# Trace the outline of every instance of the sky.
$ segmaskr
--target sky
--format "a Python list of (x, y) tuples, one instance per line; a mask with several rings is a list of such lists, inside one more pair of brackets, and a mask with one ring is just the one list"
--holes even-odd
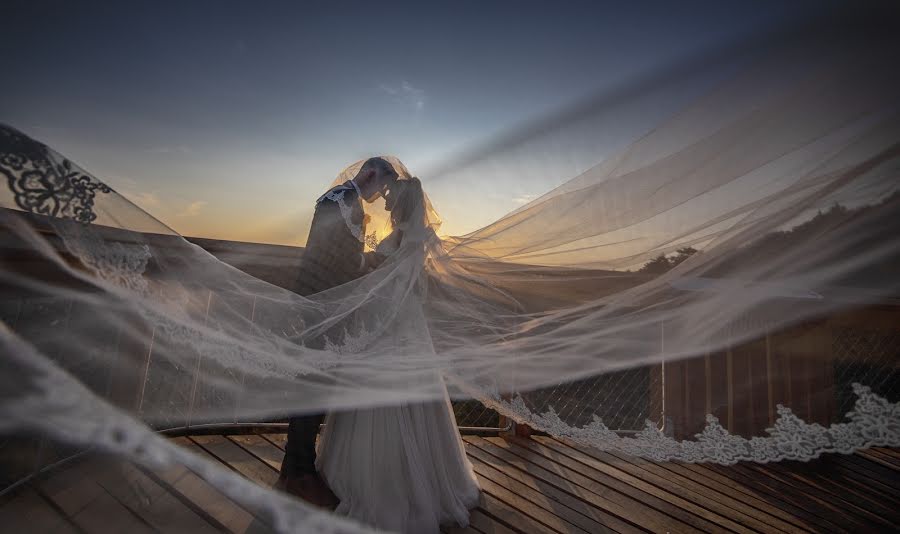
[[(593, 146), (572, 157), (552, 145), (515, 169), (482, 167), (477, 180), (455, 181), (446, 170), (459, 156), (513, 135), (585, 98), (623, 87), (657, 70), (798, 16), (815, 3), (703, 1), (655, 2), (498, 2), (457, 0), (453, 2), (228, 2), (55, 2), (40, 0), (5, 0), (0, 8), (0, 44), (6, 75), (0, 87), (0, 120), (52, 146), (184, 236), (299, 245), (305, 242), (314, 203), (344, 166), (373, 155), (393, 154), (419, 177), (444, 222), (443, 234), (460, 235), (481, 227), (600, 161), (605, 153)], [(643, 124), (624, 127), (622, 137), (639, 134)]]

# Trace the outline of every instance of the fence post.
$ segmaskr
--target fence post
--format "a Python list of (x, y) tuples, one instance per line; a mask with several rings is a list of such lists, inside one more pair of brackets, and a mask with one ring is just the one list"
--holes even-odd
[[(190, 428), (192, 420), (193, 412), (200, 373), (202, 360), (202, 351), (198, 350), (197, 361), (193, 378), (190, 399), (188, 409), (186, 424), (186, 428)], [(204, 321), (204, 326), (206, 326), (208, 322), (208, 318), (213, 292), (209, 289)]]

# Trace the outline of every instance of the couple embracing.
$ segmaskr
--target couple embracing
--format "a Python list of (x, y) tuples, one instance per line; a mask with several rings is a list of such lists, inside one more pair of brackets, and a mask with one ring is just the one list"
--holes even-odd
[[(409, 533), (438, 532), (440, 525), (468, 525), (469, 510), (478, 504), (480, 490), (471, 465), (467, 460), (446, 389), (437, 377), (444, 399), (304, 415), (290, 418), (286, 451), (276, 488), (379, 529)], [(393, 259), (401, 250), (423, 246), (423, 239), (437, 239), (427, 224), (427, 204), (420, 180), (410, 176), (401, 165), (376, 156), (355, 167), (355, 176), (331, 189), (318, 199), (304, 254), (297, 292), (306, 296), (319, 294), (367, 275)], [(390, 217), (390, 233), (366, 252), (366, 219), (363, 202), (372, 203), (382, 198)], [(402, 332), (422, 315), (420, 310), (398, 310), (387, 335), (402, 353)], [(422, 306), (421, 298), (412, 298), (390, 304), (405, 308)], [(329, 350), (336, 348), (326, 336), (318, 345)], [(319, 427), (326, 423), (319, 437)]]

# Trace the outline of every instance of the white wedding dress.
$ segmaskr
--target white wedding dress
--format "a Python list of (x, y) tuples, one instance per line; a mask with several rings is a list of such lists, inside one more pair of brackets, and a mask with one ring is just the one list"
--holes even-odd
[[(434, 379), (444, 392), (443, 400), (328, 413), (317, 446), (316, 469), (341, 501), (335, 512), (383, 530), (407, 533), (438, 533), (440, 524), (468, 526), (469, 510), (478, 504), (480, 489), (471, 464), (466, 456), (446, 389), (440, 376), (435, 375)], [(397, 315), (398, 323), (392, 332), (392, 342), (402, 338), (404, 330), (422, 327), (424, 322), (420, 298), (405, 299)], [(376, 250), (383, 255), (393, 251), (393, 239), (387, 238)]]

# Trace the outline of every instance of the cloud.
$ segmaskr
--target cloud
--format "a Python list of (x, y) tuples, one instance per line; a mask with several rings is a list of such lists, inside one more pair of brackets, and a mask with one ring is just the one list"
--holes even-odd
[(160, 206), (161, 204), (160, 198), (154, 192), (137, 192), (123, 191), (122, 195), (135, 204), (148, 212), (148, 208), (155, 208)]
[(386, 84), (380, 84), (379, 90), (388, 95), (393, 100), (400, 103), (411, 106), (415, 111), (419, 112), (424, 109), (426, 98), (425, 91), (413, 86), (406, 81), (402, 81), (399, 85), (395, 86)]
[(180, 217), (193, 217), (199, 215), (200, 211), (209, 203), (201, 200), (202, 201), (195, 201), (188, 204), (182, 212), (177, 215)]
[(534, 194), (526, 194), (518, 196), (512, 199), (513, 203), (520, 205), (524, 205), (536, 199), (540, 195)]

